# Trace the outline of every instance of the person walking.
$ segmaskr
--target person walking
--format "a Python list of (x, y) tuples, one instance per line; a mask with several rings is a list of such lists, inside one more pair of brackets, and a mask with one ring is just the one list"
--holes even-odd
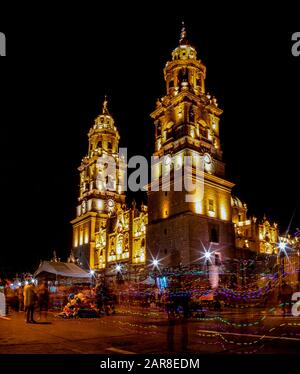
[(38, 288), (37, 293), (38, 299), (39, 315), (40, 321), (41, 319), (43, 310), (45, 313), (45, 319), (47, 319), (47, 315), (49, 306), (49, 299), (50, 299), (48, 287), (46, 281), (44, 281)]
[(7, 312), (6, 314), (6, 300), (4, 292), (4, 288), (3, 291), (0, 287), (0, 316), (6, 316)]
[(284, 282), (283, 280), (282, 285), (280, 290), (279, 299), (281, 303), (282, 311), (284, 316), (288, 315), (291, 309), (291, 299), (293, 292), (292, 288), (285, 280)]
[(18, 302), (19, 312), (24, 311), (24, 301), (23, 292), (23, 288), (24, 287), (20, 286), (17, 291), (17, 292), (19, 303)]
[(103, 313), (103, 289), (101, 284), (97, 284), (96, 288), (95, 288), (96, 306), (96, 307), (98, 310), (99, 315)]
[(37, 322), (33, 319), (34, 311), (34, 307), (36, 296), (34, 285), (31, 283), (27, 283), (29, 284), (25, 285), (23, 294), (24, 296), (24, 307), (26, 319), (26, 323), (35, 323)]

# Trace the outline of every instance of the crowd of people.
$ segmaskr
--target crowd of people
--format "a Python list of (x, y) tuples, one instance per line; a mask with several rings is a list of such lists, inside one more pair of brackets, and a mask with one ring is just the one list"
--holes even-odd
[[(209, 309), (220, 312), (224, 305), (224, 301), (216, 293), (211, 301), (199, 297), (199, 292), (194, 293), (192, 289), (184, 288), (182, 284), (164, 288), (160, 289), (155, 285), (147, 286), (143, 289), (131, 288), (127, 285), (115, 292), (103, 282), (97, 281), (95, 285), (89, 284), (78, 286), (55, 285), (51, 282), (41, 281), (38, 285), (34, 279), (28, 279), (18, 284), (5, 280), (0, 281), (0, 291), (4, 292), (6, 303), (6, 314), (11, 310), (25, 313), (25, 323), (36, 323), (35, 316), (46, 321), (49, 308), (68, 317), (79, 317), (83, 315), (97, 315), (97, 316), (114, 314), (116, 305), (125, 306), (137, 306), (146, 308), (153, 307), (166, 311), (167, 315), (172, 318), (179, 315), (187, 318), (194, 315), (205, 317), (205, 310)], [(283, 315), (289, 315), (291, 310), (291, 299), (293, 292), (292, 287), (283, 280), (279, 288), (268, 285), (271, 292), (266, 293), (262, 306), (266, 307), (271, 301), (275, 305), (280, 305)]]
[(49, 303), (50, 295), (48, 288), (47, 282), (43, 282), (39, 285), (35, 287), (35, 283), (31, 280), (28, 280), (24, 286), (20, 285), (16, 287), (11, 287), (11, 284), (7, 281), (2, 281), (1, 283), (3, 291), (6, 301), (6, 315), (12, 310), (18, 312), (25, 312), (25, 319), (26, 323), (37, 323), (34, 319), (34, 313), (35, 309), (38, 312), (40, 321), (44, 313), (46, 320), (49, 307)]
[(47, 320), (48, 310), (50, 309), (55, 312), (64, 312), (66, 316), (79, 316), (83, 315), (82, 310), (87, 314), (87, 308), (94, 311), (93, 315), (101, 316), (102, 314), (109, 315), (115, 313), (115, 306), (117, 302), (117, 297), (107, 286), (100, 282), (95, 285), (89, 284), (70, 285), (62, 284), (56, 284), (52, 282), (41, 281), (38, 285), (36, 280), (27, 278), (25, 281), (16, 283), (9, 280), (0, 280), (0, 293), (2, 291), (5, 297), (6, 305), (6, 309), (5, 314), (9, 314), (11, 311), (20, 312), (24, 312), (26, 323), (37, 323), (35, 316), (41, 321), (43, 319)]

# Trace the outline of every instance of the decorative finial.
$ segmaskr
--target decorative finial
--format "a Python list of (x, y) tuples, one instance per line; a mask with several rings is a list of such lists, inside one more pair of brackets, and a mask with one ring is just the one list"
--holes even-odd
[(108, 109), (107, 107), (108, 103), (107, 99), (107, 95), (105, 95), (105, 98), (103, 103), (102, 114), (105, 115), (109, 115)]
[(188, 43), (186, 39), (186, 34), (187, 36), (185, 25), (183, 20), (182, 22), (182, 26), (181, 31), (179, 44), (182, 45), (186, 45)]

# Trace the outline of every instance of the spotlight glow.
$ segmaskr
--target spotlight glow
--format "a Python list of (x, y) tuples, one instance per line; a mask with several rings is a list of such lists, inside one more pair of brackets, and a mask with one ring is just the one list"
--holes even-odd
[(121, 272), (122, 267), (120, 266), (122, 265), (117, 264), (115, 268), (116, 272)]
[(154, 259), (152, 263), (152, 264), (154, 267), (158, 267), (159, 261), (156, 259)]
[(285, 252), (286, 248), (286, 243), (285, 242), (281, 242), (280, 241), (279, 246), (280, 251)]
[(93, 276), (94, 276), (95, 272), (95, 270), (90, 270), (90, 275)]
[(205, 259), (209, 260), (211, 257), (211, 253), (207, 251), (207, 252), (204, 253), (204, 255)]
[(212, 256), (214, 252), (215, 251), (212, 251), (209, 249), (204, 248), (204, 252), (200, 252), (203, 254), (200, 258), (200, 259), (204, 259), (205, 263), (206, 262), (210, 261), (208, 262), (212, 263)]
[(202, 257), (200, 257), (206, 259), (204, 260), (209, 260), (211, 261), (212, 254), (213, 253), (208, 250), (205, 250)]
[(152, 262), (151, 260), (150, 266), (152, 266), (153, 271), (154, 269), (158, 269), (159, 270), (160, 263), (161, 259), (159, 259), (156, 257), (157, 258), (152, 257)]
[(287, 247), (287, 243), (283, 241), (282, 241), (278, 243), (279, 252), (279, 256), (282, 257), (284, 257), (285, 256), (289, 262), (289, 257), (287, 251), (286, 252)]

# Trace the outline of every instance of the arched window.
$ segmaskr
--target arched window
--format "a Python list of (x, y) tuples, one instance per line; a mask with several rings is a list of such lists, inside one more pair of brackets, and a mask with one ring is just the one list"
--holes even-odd
[(210, 241), (214, 243), (219, 243), (219, 237), (217, 228), (213, 227), (212, 229), (211, 227), (210, 237)]
[(184, 68), (180, 70), (178, 76), (179, 83), (183, 82), (185, 82), (183, 81), (188, 82), (188, 72), (186, 68)]

